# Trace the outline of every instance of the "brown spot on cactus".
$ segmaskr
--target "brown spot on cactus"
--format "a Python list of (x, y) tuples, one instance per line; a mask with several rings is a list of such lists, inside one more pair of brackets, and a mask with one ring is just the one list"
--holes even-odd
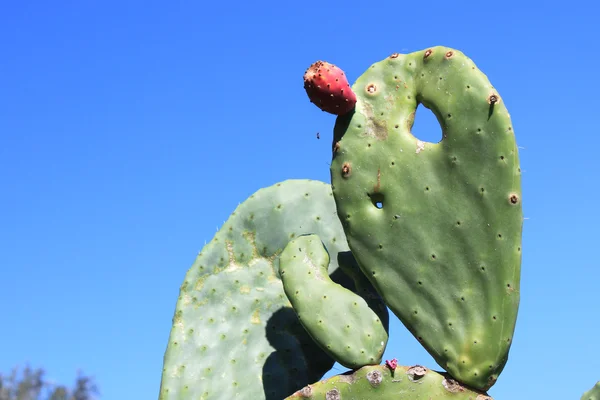
[(447, 53), (446, 51), (445, 58), (448, 59), (449, 59), (453, 57), (454, 53), (453, 51), (448, 51)]
[(381, 171), (382, 170), (378, 169), (377, 174), (377, 182), (375, 186), (374, 187), (374, 192), (378, 193), (381, 187)]
[(355, 374), (352, 374), (348, 375), (338, 375), (338, 378), (340, 382), (343, 382), (349, 384), (353, 384), (356, 380), (356, 376)]
[(333, 153), (337, 153), (340, 148), (340, 144), (339, 142), (335, 142), (334, 146), (333, 147)]
[(371, 385), (371, 386), (376, 387), (380, 385), (383, 379), (383, 377), (380, 371), (378, 370), (373, 370), (367, 373), (367, 379)]
[(351, 172), (351, 164), (348, 162), (347, 162), (343, 164), (342, 169), (342, 175), (344, 178), (348, 178), (350, 176)]
[(519, 200), (519, 198), (517, 194), (514, 193), (510, 195), (509, 198), (510, 203), (514, 205), (518, 204)]
[(433, 50), (431, 49), (427, 49), (424, 54), (424, 57), (425, 59), (429, 57), (433, 52)]
[(312, 389), (310, 385), (308, 385), (299, 391), (299, 395), (304, 398), (310, 398), (312, 395)]
[(442, 381), (442, 384), (446, 390), (453, 393), (462, 392), (465, 390), (463, 386), (455, 380), (453, 379), (447, 378)]
[(328, 400), (340, 400), (341, 398), (340, 392), (336, 389), (330, 389), (326, 394), (325, 399)]
[(408, 131), (411, 131), (414, 124), (415, 117), (416, 113), (416, 111), (414, 111), (409, 114), (407, 119), (406, 120), (406, 125), (408, 129)]
[(390, 59), (391, 58), (393, 59), (398, 57), (399, 55), (399, 53), (392, 53), (394, 54), (390, 55)]
[(420, 379), (427, 374), (428, 371), (427, 368), (419, 365), (415, 365), (407, 370), (407, 374), (410, 380), (415, 381), (419, 380)]
[(313, 103), (323, 111), (336, 115), (342, 115), (347, 113), (353, 109), (356, 103), (356, 96), (349, 84), (343, 71), (335, 65), (322, 61), (317, 61), (310, 66), (306, 71), (304, 75), (304, 87), (311, 102)]
[(487, 100), (488, 104), (493, 105), (499, 102), (500, 100), (498, 95), (494, 93), (492, 93), (488, 96)]
[(371, 83), (372, 84), (368, 84), (366, 88), (366, 92), (369, 94), (375, 94), (377, 90), (377, 88), (375, 84)]

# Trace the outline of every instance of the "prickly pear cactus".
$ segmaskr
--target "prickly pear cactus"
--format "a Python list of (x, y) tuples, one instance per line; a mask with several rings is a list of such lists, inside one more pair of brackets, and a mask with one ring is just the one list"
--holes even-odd
[(306, 386), (286, 399), (290, 400), (295, 399), (318, 400), (365, 400), (369, 399), (388, 400), (407, 399), (414, 400), (428, 400), (432, 399), (441, 400), (494, 400), (486, 394), (463, 386), (448, 376), (428, 369), (421, 366), (403, 367), (399, 366), (392, 370), (384, 366), (366, 366), (354, 372), (336, 376), (314, 384)]
[(338, 260), (353, 261), (335, 209), (330, 186), (317, 181), (291, 180), (258, 191), (238, 207), (212, 240), (202, 250), (189, 270), (181, 287), (165, 356), (160, 393), (160, 400), (217, 399), (282, 399), (307, 384), (317, 380), (332, 367), (334, 361), (317, 346), (303, 328), (285, 295), (279, 274), (279, 255), (290, 240), (302, 234), (317, 233), (327, 247), (331, 256), (329, 272), (333, 280), (349, 288), (353, 288), (353, 281), (340, 270)]
[(593, 388), (588, 391), (584, 393), (580, 400), (600, 400), (600, 381), (596, 383), (596, 384)]
[[(334, 134), (334, 157), (331, 167), (331, 179), (338, 212), (351, 248), (359, 264), (390, 308), (443, 368), (462, 383), (485, 391), (492, 386), (505, 365), (513, 336), (519, 303), (522, 215), (519, 159), (510, 117), (499, 93), (472, 61), (459, 51), (443, 47), (435, 47), (406, 55), (396, 54), (371, 66), (351, 87), (358, 97), (354, 111), (337, 118)], [(424, 143), (411, 134), (416, 108), (420, 103), (431, 109), (442, 126), (443, 138), (440, 143)]]
[(387, 344), (388, 337), (387, 326), (383, 323), (378, 314), (381, 310), (371, 308), (367, 300), (331, 280), (328, 274), (330, 257), (319, 236), (314, 234), (297, 237), (288, 243), (280, 257), (280, 273), (285, 292), (306, 331), (325, 352), (342, 365), (349, 368), (357, 368), (367, 365), (374, 365), (380, 363)]

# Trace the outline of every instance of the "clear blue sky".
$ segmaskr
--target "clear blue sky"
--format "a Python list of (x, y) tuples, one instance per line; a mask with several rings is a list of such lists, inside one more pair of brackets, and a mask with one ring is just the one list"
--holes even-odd
[[(320, 112), (307, 99), (301, 82), (305, 68), (320, 58), (336, 64), (354, 81), (367, 67), (394, 52), (411, 52), (439, 44), (460, 49), (475, 61), (499, 91), (510, 111), (521, 152), (525, 217), (521, 306), (509, 364), (490, 393), (498, 399), (576, 399), (600, 378), (598, 255), (600, 144), (598, 117), (600, 91), (597, 10), (591, 1), (575, 0), (554, 5), (542, 1), (462, 2), (296, 2), (108, 1), (3, 2), (0, 10), (0, 246), (2, 325), (0, 333), (0, 372), (27, 363), (46, 368), (51, 379), (71, 384), (79, 367), (96, 378), (105, 399), (157, 399), (165, 348), (179, 287), (197, 253), (240, 202), (258, 189), (292, 177), (328, 180), (333, 116)], [(405, 363), (438, 367), (400, 324), (394, 321), (387, 355)], [(419, 110), (414, 132), (425, 140), (442, 136), (432, 116)]]

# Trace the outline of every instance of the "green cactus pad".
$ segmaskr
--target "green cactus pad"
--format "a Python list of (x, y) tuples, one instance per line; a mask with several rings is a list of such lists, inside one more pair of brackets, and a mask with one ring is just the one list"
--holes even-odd
[(596, 383), (596, 384), (593, 388), (588, 391), (584, 393), (580, 400), (600, 400), (600, 381)]
[[(492, 386), (506, 363), (514, 331), (519, 303), (522, 215), (520, 173), (518, 153), (510, 117), (502, 99), (483, 73), (461, 52), (442, 46), (405, 55), (395, 54), (371, 66), (352, 86), (359, 99), (354, 112), (337, 118), (334, 134), (334, 157), (331, 167), (332, 184), (338, 212), (352, 250), (361, 268), (382, 296), (389, 307), (442, 367), (458, 380), (470, 386), (485, 390)], [(443, 137), (440, 143), (424, 143), (411, 134), (416, 108), (420, 103), (432, 110), (441, 125)]]
[(405, 367), (399, 366), (393, 371), (384, 366), (366, 366), (352, 373), (338, 375), (323, 381), (306, 386), (292, 395), (287, 400), (297, 399), (316, 400), (368, 400), (372, 399), (385, 400), (428, 400), (432, 399), (441, 400), (494, 400), (486, 394), (463, 386), (448, 376), (428, 369), (421, 366)]
[(237, 208), (212, 240), (204, 247), (187, 273), (181, 287), (165, 356), (160, 393), (160, 400), (217, 399), (281, 399), (310, 382), (318, 380), (335, 362), (317, 346), (303, 328), (285, 295), (279, 274), (279, 255), (288, 242), (296, 236), (316, 232), (323, 240), (332, 255), (329, 271), (335, 281), (349, 288), (353, 288), (353, 281), (339, 269), (338, 258), (349, 258), (349, 250), (340, 222), (336, 215), (330, 186), (319, 181), (291, 180), (258, 191)]
[(375, 310), (371, 309), (367, 301), (355, 293), (332, 281), (328, 275), (329, 255), (318, 235), (305, 235), (294, 239), (286, 246), (280, 257), (280, 272), (285, 292), (305, 329), (322, 349), (340, 364), (353, 369), (368, 365), (379, 364), (386, 346), (388, 337), (387, 328), (382, 322)]

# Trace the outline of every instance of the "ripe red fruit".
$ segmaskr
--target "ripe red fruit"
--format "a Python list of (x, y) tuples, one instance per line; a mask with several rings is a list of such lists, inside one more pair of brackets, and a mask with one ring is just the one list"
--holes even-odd
[(354, 108), (357, 99), (349, 84), (343, 71), (335, 65), (322, 61), (317, 61), (308, 68), (304, 75), (304, 87), (311, 102), (324, 111), (337, 115), (341, 115), (345, 114)]

